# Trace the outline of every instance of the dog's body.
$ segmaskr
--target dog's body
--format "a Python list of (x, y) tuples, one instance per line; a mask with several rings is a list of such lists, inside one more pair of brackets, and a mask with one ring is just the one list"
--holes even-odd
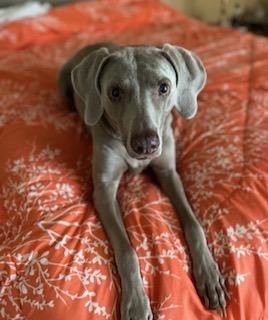
[(120, 47), (110, 43), (86, 47), (78, 52), (73, 58), (66, 63), (59, 75), (59, 86), (61, 94), (70, 108), (76, 107), (93, 138), (93, 160), (94, 204), (113, 248), (122, 286), (122, 297), (121, 312), (123, 320), (144, 320), (153, 319), (150, 304), (143, 287), (137, 256), (131, 245), (125, 228), (117, 199), (117, 191), (121, 176), (125, 171), (140, 172), (150, 165), (154, 171), (163, 190), (171, 200), (181, 222), (190, 251), (196, 288), (200, 297), (204, 300), (206, 307), (218, 310), (219, 314), (225, 315), (225, 294), (228, 296), (223, 280), (217, 265), (208, 249), (204, 233), (189, 204), (179, 176), (176, 171), (175, 156), (175, 144), (171, 126), (172, 118), (171, 111), (174, 106), (183, 117), (192, 118), (197, 110), (197, 96), (205, 84), (206, 74), (203, 66), (198, 58), (192, 53), (182, 48), (166, 45), (161, 48), (146, 46), (138, 46)]

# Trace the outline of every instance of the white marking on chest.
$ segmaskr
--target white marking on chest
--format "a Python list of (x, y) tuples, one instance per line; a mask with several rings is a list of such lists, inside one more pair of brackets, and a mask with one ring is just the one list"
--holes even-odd
[(126, 160), (128, 165), (128, 172), (132, 174), (138, 174), (140, 173), (150, 164), (151, 160), (139, 160), (128, 157)]

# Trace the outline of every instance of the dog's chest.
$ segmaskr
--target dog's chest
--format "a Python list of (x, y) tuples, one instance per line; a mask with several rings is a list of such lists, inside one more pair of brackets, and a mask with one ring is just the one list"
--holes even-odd
[(147, 168), (151, 160), (139, 160), (128, 158), (130, 159), (125, 159), (127, 160), (128, 168), (128, 173), (133, 174), (138, 174), (142, 172), (142, 171)]

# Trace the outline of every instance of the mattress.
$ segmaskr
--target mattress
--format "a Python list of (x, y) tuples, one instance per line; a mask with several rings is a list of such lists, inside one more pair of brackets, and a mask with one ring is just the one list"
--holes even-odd
[[(190, 18), (159, 2), (151, 0), (103, 0), (72, 4), (56, 8), (41, 16), (14, 22), (0, 26), (0, 270), (0, 319), (73, 319), (86, 320), (120, 319), (121, 285), (111, 247), (93, 205), (92, 196), (92, 141), (77, 114), (68, 111), (59, 97), (56, 80), (58, 71), (67, 59), (85, 45), (109, 40), (122, 44), (147, 44), (160, 46), (167, 43), (183, 46), (199, 55), (207, 70), (209, 80), (198, 98), (199, 108), (196, 118), (189, 120), (182, 119), (178, 114), (174, 114), (173, 128), (176, 141), (176, 157), (177, 169), (183, 181), (189, 201), (204, 229), (209, 247), (224, 277), (231, 300), (227, 305), (227, 318), (231, 320), (268, 320), (268, 39), (251, 34), (208, 25)], [(129, 237), (139, 259), (144, 286), (151, 302), (154, 319), (182, 320), (201, 320), (220, 319), (218, 314), (205, 308), (197, 295), (193, 280), (189, 253), (178, 218), (168, 199), (159, 187), (150, 170), (137, 175), (124, 174), (120, 185), (118, 198)]]

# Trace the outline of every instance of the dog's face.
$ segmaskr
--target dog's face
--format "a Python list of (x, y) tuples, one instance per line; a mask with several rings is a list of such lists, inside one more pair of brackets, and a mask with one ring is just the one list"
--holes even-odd
[(162, 133), (166, 119), (174, 105), (176, 94), (176, 74), (174, 69), (164, 56), (159, 49), (151, 47), (145, 48), (138, 47), (136, 48), (122, 48), (116, 55), (112, 56), (103, 68), (99, 81), (100, 99), (106, 116), (114, 128), (120, 135), (129, 155), (134, 158), (139, 159), (150, 159), (160, 155), (162, 146)]
[(151, 159), (161, 154), (163, 129), (168, 116), (174, 105), (184, 118), (192, 118), (197, 110), (196, 96), (205, 83), (205, 71), (198, 58), (182, 48), (167, 45), (161, 48), (143, 46), (133, 47), (120, 47), (111, 53), (105, 48), (100, 49), (84, 60), (73, 70), (72, 77), (73, 84), (76, 91), (86, 104), (85, 119), (86, 124), (93, 125), (97, 123), (103, 115), (110, 124), (120, 136), (130, 156), (137, 159)]

